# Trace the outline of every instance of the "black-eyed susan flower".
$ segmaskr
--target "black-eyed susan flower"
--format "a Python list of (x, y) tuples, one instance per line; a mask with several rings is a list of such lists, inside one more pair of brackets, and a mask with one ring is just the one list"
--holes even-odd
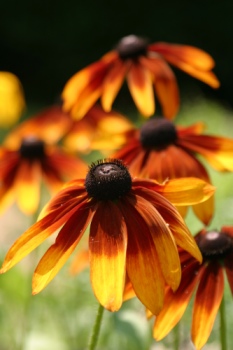
[(98, 150), (105, 154), (118, 148), (124, 144), (127, 138), (127, 131), (132, 129), (133, 125), (128, 119), (121, 114), (112, 110), (111, 112), (105, 112), (100, 106), (96, 105), (91, 108), (81, 120), (74, 121), (68, 131), (64, 139), (64, 144), (68, 149), (82, 153), (88, 153), (93, 150)]
[(8, 127), (12, 125), (17, 122), (21, 115), (25, 106), (25, 102), (23, 90), (22, 86), (17, 76), (10, 72), (1, 71), (0, 74), (0, 127)]
[[(128, 133), (129, 137), (125, 145), (118, 151), (113, 156), (123, 160), (127, 165), (133, 176), (137, 176), (145, 178), (154, 178), (160, 182), (168, 179), (186, 177), (198, 177), (210, 183), (210, 179), (206, 169), (196, 156), (200, 155), (218, 171), (233, 171), (233, 139), (208, 135), (203, 133), (204, 127), (204, 123), (197, 123), (187, 127), (177, 126), (164, 118), (153, 118), (143, 124), (141, 128), (134, 130), (134, 133)], [(214, 210), (214, 201), (212, 196), (209, 201), (193, 206), (193, 209), (198, 218), (206, 224), (210, 221)], [(183, 213), (185, 214), (185, 208), (182, 208)]]
[(182, 277), (180, 285), (175, 293), (169, 288), (166, 289), (164, 306), (161, 312), (156, 318), (153, 331), (155, 339), (160, 340), (166, 336), (182, 317), (193, 294), (196, 293), (193, 307), (192, 326), (191, 334), (192, 340), (197, 350), (200, 350), (208, 340), (214, 324), (215, 319), (223, 297), (224, 289), (224, 273), (225, 271), (230, 287), (233, 294), (233, 227), (222, 227), (220, 231), (208, 231), (204, 229), (195, 236), (196, 242), (203, 256), (203, 261), (201, 265), (188, 253), (181, 249), (180, 254), (182, 269)]
[[(41, 185), (42, 179), (52, 192), (56, 192), (63, 185), (65, 181), (75, 178), (77, 176), (85, 176), (87, 169), (86, 164), (80, 159), (66, 152), (60, 147), (54, 143), (54, 140), (59, 137), (59, 131), (56, 135), (49, 137), (50, 134), (49, 129), (44, 129), (46, 138), (42, 138), (43, 131), (41, 130), (42, 124), (38, 123), (34, 129), (35, 123), (30, 121), (29, 124), (25, 123), (10, 134), (9, 134), (0, 150), (0, 181), (1, 185), (0, 190), (0, 211), (2, 211), (16, 200), (19, 207), (24, 213), (29, 214), (34, 213), (37, 209), (40, 201)], [(56, 133), (57, 127), (52, 131)], [(50, 142), (45, 141), (50, 138)]]
[(214, 68), (214, 62), (211, 56), (205, 52), (195, 47), (189, 46), (165, 43), (161, 42), (150, 44), (147, 39), (133, 35), (129, 35), (121, 39), (114, 49), (106, 54), (98, 61), (88, 66), (77, 73), (66, 83), (62, 95), (64, 102), (64, 110), (71, 112), (74, 118), (79, 118), (83, 117), (94, 103), (100, 98), (103, 107), (105, 111), (110, 111), (114, 100), (120, 89), (125, 79), (126, 79), (132, 97), (138, 109), (143, 116), (148, 117), (154, 114), (155, 108), (154, 89), (160, 103), (165, 117), (170, 119), (175, 116), (179, 107), (179, 92), (175, 76), (168, 63), (169, 63), (185, 72), (215, 88), (219, 87), (219, 81), (211, 70)]
[(193, 238), (180, 215), (172, 203), (180, 205), (192, 204), (206, 199), (213, 194), (213, 187), (201, 180), (193, 178), (172, 180), (161, 184), (151, 180), (133, 179), (127, 169), (121, 161), (109, 159), (92, 164), (85, 179), (79, 179), (69, 182), (48, 204), (43, 210), (39, 221), (26, 231), (11, 247), (2, 266), (1, 273), (8, 270), (55, 232), (58, 233), (54, 244), (49, 248), (40, 261), (35, 271), (33, 279), (33, 294), (40, 292), (55, 276), (75, 249), (87, 228), (90, 226), (89, 241), (89, 256), (91, 281), (95, 296), (104, 307), (112, 311), (118, 310), (122, 303), (126, 272), (132, 284), (137, 296), (146, 307), (156, 314), (161, 310), (163, 303), (165, 282), (174, 290), (178, 289), (181, 277), (180, 262), (177, 246), (180, 246), (200, 261), (201, 256)]

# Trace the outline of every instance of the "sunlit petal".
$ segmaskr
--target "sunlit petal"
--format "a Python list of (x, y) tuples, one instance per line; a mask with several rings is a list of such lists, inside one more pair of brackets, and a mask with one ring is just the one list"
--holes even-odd
[(212, 263), (207, 266), (205, 271), (203, 273), (196, 295), (194, 305), (193, 319), (192, 326), (192, 340), (195, 346), (199, 350), (204, 346), (208, 339), (212, 329), (217, 313), (221, 303), (224, 289), (224, 278), (222, 268), (218, 263)]
[(98, 301), (106, 308), (111, 311), (117, 311), (121, 306), (123, 299), (123, 294), (125, 279), (126, 251), (127, 245), (127, 234), (125, 222), (123, 217), (117, 206), (113, 202), (107, 201), (100, 204), (92, 221), (90, 229), (89, 243), (90, 261), (90, 270), (92, 287)]

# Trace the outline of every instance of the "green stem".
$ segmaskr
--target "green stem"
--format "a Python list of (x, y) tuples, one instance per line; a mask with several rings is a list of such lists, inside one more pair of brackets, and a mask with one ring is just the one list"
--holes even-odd
[(220, 307), (220, 334), (221, 346), (221, 350), (227, 350), (226, 330), (226, 322), (225, 305), (225, 301), (224, 294), (222, 300)]
[(174, 327), (173, 331), (174, 341), (174, 350), (179, 350), (180, 340), (180, 330), (179, 323)]
[(92, 332), (88, 348), (88, 350), (94, 350), (96, 347), (98, 341), (100, 330), (104, 309), (102, 305), (99, 305), (99, 307), (97, 313), (96, 318)]

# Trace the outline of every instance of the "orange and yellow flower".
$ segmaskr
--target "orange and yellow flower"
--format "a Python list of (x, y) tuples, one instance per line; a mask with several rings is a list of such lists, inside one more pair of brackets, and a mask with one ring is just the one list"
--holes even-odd
[(129, 89), (133, 99), (138, 109), (143, 116), (148, 117), (153, 115), (155, 111), (154, 89), (161, 106), (165, 117), (171, 119), (175, 116), (179, 107), (179, 90), (177, 84), (176, 78), (169, 65), (170, 64), (215, 88), (219, 88), (219, 82), (212, 70), (215, 64), (211, 56), (205, 52), (195, 47), (189, 46), (165, 43), (161, 42), (150, 44), (147, 39), (133, 35), (129, 35), (121, 39), (114, 49), (106, 54), (98, 61), (88, 66), (77, 73), (66, 83), (62, 95), (64, 103), (64, 110), (70, 112), (74, 118), (82, 118), (100, 97), (102, 106), (105, 111), (110, 111), (113, 103), (126, 77)]
[(73, 122), (67, 134), (64, 139), (64, 144), (68, 149), (82, 153), (88, 153), (93, 150), (98, 150), (105, 154), (118, 148), (124, 144), (127, 138), (127, 131), (132, 129), (133, 125), (128, 119), (121, 114), (115, 111), (105, 112), (99, 105), (94, 105), (81, 120), (73, 121)]
[[(8, 135), (2, 147), (0, 147), (0, 162), (1, 166), (0, 177), (0, 211), (4, 210), (16, 200), (19, 207), (24, 213), (29, 214), (33, 213), (37, 210), (40, 200), (40, 194), (41, 180), (43, 180), (54, 193), (68, 180), (86, 174), (87, 170), (87, 166), (82, 160), (67, 153), (60, 147), (56, 145), (54, 141), (59, 137), (58, 126), (50, 130), (50, 125), (48, 129), (42, 128), (42, 124), (33, 120), (25, 123)], [(43, 129), (45, 135), (43, 138)], [(46, 141), (50, 138), (50, 142)], [(62, 129), (63, 123), (60, 127)]]
[(177, 246), (181, 247), (201, 262), (201, 255), (192, 236), (179, 213), (173, 205), (188, 205), (205, 200), (211, 196), (214, 190), (212, 186), (199, 179), (191, 178), (171, 180), (161, 184), (151, 180), (133, 179), (124, 164), (118, 160), (109, 159), (92, 164), (85, 179), (78, 179), (67, 183), (63, 189), (55, 195), (42, 212), (38, 221), (17, 240), (10, 249), (2, 266), (1, 273), (5, 272), (17, 263), (54, 233), (58, 234), (54, 244), (49, 248), (40, 261), (34, 273), (33, 280), (33, 294), (40, 292), (55, 276), (65, 263), (75, 249), (87, 228), (90, 226), (89, 241), (89, 253), (91, 281), (95, 296), (104, 307), (112, 311), (118, 310), (122, 304), (126, 273), (132, 284), (137, 296), (145, 306), (155, 314), (162, 309), (166, 282), (174, 291), (178, 288), (181, 276), (180, 262)]
[[(134, 132), (128, 133), (129, 137), (125, 145), (120, 150), (113, 154), (114, 157), (121, 159), (126, 163), (133, 176), (137, 176), (145, 178), (153, 178), (160, 182), (168, 179), (184, 177), (198, 177), (210, 183), (209, 176), (204, 166), (199, 160), (197, 156), (200, 155), (218, 171), (233, 171), (233, 139), (208, 135), (203, 133), (204, 127), (204, 123), (197, 123), (187, 127), (177, 126), (164, 118), (153, 118), (148, 121), (140, 128), (134, 130)], [(210, 221), (214, 210), (214, 200), (212, 196), (209, 201), (193, 206), (193, 209), (198, 218), (206, 224)], [(182, 209), (185, 215), (185, 208)]]
[(22, 86), (18, 78), (14, 74), (9, 72), (1, 71), (0, 74), (0, 125), (3, 127), (8, 127), (14, 124), (20, 117), (25, 107), (25, 102), (23, 90)]
[(191, 336), (196, 349), (200, 350), (208, 340), (214, 324), (215, 319), (223, 297), (224, 289), (224, 270), (230, 286), (230, 288), (233, 295), (233, 227), (222, 227), (220, 231), (207, 231), (204, 229), (194, 237), (203, 256), (203, 261), (201, 265), (188, 253), (181, 249), (180, 256), (182, 267), (182, 277), (180, 285), (175, 293), (169, 288), (166, 289), (164, 307), (156, 318), (153, 331), (153, 334), (156, 340), (160, 340), (166, 336), (170, 331), (181, 319), (195, 290), (196, 294), (193, 307), (192, 325)]

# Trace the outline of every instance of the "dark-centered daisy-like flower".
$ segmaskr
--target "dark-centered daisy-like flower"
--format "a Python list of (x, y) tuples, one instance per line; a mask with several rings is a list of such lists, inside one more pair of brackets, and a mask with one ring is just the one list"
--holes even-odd
[(25, 106), (25, 102), (23, 90), (22, 86), (18, 78), (13, 74), (9, 72), (1, 71), (0, 74), (0, 126), (4, 127), (8, 127), (14, 124), (20, 117)]
[[(30, 214), (36, 211), (38, 207), (40, 199), (40, 194), (41, 180), (43, 180), (53, 192), (61, 188), (65, 181), (72, 179), (78, 176), (84, 176), (87, 170), (87, 165), (80, 159), (69, 154), (53, 142), (48, 143), (46, 140), (49, 136), (48, 129), (45, 129), (45, 139), (41, 138), (43, 132), (39, 129), (40, 124), (34, 129), (25, 124), (17, 130), (14, 130), (6, 139), (4, 144), (0, 149), (0, 181), (1, 185), (0, 190), (0, 211), (4, 211), (15, 199), (19, 207), (24, 213)], [(31, 127), (35, 123), (29, 122)], [(55, 134), (57, 129), (55, 126), (54, 130)], [(55, 136), (50, 138), (55, 140)]]
[[(167, 179), (186, 177), (197, 177), (209, 182), (211, 181), (205, 168), (196, 156), (201, 155), (216, 169), (220, 171), (233, 171), (233, 139), (231, 139), (203, 134), (204, 127), (204, 123), (198, 123), (187, 127), (175, 126), (172, 122), (162, 118), (153, 118), (148, 121), (139, 129), (135, 129), (134, 133), (128, 133), (129, 137), (126, 144), (112, 156), (124, 160), (133, 176), (137, 176), (145, 178), (153, 178), (161, 182)], [(194, 206), (193, 209), (198, 218), (206, 224), (210, 221), (213, 213), (213, 209), (214, 201), (212, 196), (208, 201)], [(182, 209), (185, 215), (185, 208)]]
[(224, 291), (224, 270), (233, 294), (233, 227), (222, 227), (221, 231), (209, 231), (203, 230), (195, 236), (196, 242), (203, 256), (203, 261), (201, 265), (188, 253), (183, 250), (180, 251), (180, 256), (182, 267), (182, 277), (180, 285), (175, 293), (169, 288), (166, 290), (164, 306), (161, 312), (156, 318), (153, 332), (155, 339), (160, 340), (166, 336), (182, 317), (195, 290), (196, 294), (193, 307), (192, 328), (192, 340), (195, 346), (198, 350), (204, 346), (209, 337), (219, 308), (221, 303)]
[(96, 297), (103, 306), (112, 311), (118, 310), (122, 303), (126, 271), (137, 296), (145, 306), (155, 314), (161, 310), (163, 303), (165, 282), (174, 290), (178, 289), (181, 276), (180, 263), (177, 246), (180, 246), (200, 261), (201, 255), (192, 236), (179, 213), (173, 205), (181, 205), (192, 204), (207, 199), (214, 191), (212, 186), (199, 179), (177, 179), (161, 184), (151, 180), (132, 179), (130, 174), (121, 161), (108, 159), (92, 165), (85, 179), (80, 179), (69, 182), (48, 204), (42, 212), (40, 219), (19, 238), (9, 250), (2, 267), (1, 272), (5, 272), (54, 233), (58, 233), (55, 243), (50, 247), (40, 261), (35, 271), (33, 279), (33, 294), (38, 293), (53, 279), (75, 249), (87, 228), (90, 226), (89, 241), (89, 252), (91, 283)]
[(219, 87), (219, 82), (212, 71), (214, 64), (212, 57), (205, 52), (195, 47), (175, 44), (169, 44), (161, 42), (150, 44), (148, 40), (134, 35), (129, 35), (121, 39), (114, 49), (105, 55), (98, 61), (88, 66), (77, 73), (68, 81), (64, 88), (62, 95), (64, 102), (64, 109), (71, 112), (74, 118), (80, 118), (84, 116), (92, 105), (100, 98), (104, 110), (109, 111), (111, 110), (113, 102), (121, 87), (125, 78), (134, 101), (141, 114), (148, 117), (154, 114), (155, 110), (154, 89), (162, 107), (163, 115), (170, 119), (176, 115), (179, 105), (179, 92), (175, 76), (170, 68), (168, 64), (169, 63), (200, 80), (215, 88)]

